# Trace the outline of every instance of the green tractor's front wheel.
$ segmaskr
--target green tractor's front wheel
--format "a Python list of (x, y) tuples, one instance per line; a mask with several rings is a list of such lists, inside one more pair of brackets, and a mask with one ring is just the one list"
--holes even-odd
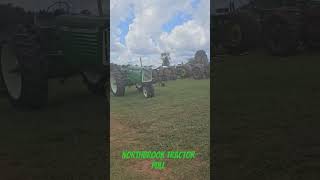
[(120, 70), (120, 69), (115, 66), (113, 67), (111, 67), (110, 80), (110, 89), (113, 95), (116, 96), (124, 96), (125, 90), (125, 79), (124, 79), (122, 74)]
[(143, 94), (145, 98), (149, 98), (154, 97), (154, 88), (152, 84), (150, 83), (143, 85), (142, 90)]
[(106, 83), (107, 77), (106, 75), (102, 73), (90, 72), (83, 72), (82, 75), (84, 81), (88, 88), (88, 90), (94, 94), (103, 96), (107, 96), (106, 89)]

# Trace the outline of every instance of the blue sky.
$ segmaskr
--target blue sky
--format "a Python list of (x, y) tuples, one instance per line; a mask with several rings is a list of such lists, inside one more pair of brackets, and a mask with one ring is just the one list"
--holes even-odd
[(133, 8), (134, 8), (132, 4), (129, 8), (128, 16), (125, 19), (125, 20), (119, 22), (118, 27), (120, 30), (120, 36), (119, 34), (120, 42), (123, 44), (125, 44), (125, 37), (129, 31), (129, 26), (133, 21), (135, 17), (134, 14)]
[(191, 0), (192, 7), (195, 8), (197, 7), (200, 1), (201, 0)]
[[(169, 21), (162, 25), (162, 30), (165, 32), (171, 32), (176, 26), (181, 25), (186, 22), (192, 19), (192, 15), (188, 13), (182, 11), (178, 11)], [(132, 4), (131, 4), (129, 9), (127, 17), (126, 16), (125, 20), (119, 22), (118, 27), (120, 30), (120, 36), (119, 36), (121, 44), (125, 44), (125, 38), (127, 34), (129, 31), (129, 26), (133, 21), (135, 17), (133, 7), (134, 9), (134, 5)], [(200, 0), (190, 0), (192, 7), (193, 8), (197, 8), (198, 3), (199, 5)]]
[(176, 26), (181, 25), (186, 22), (192, 19), (192, 18), (191, 14), (190, 14), (183, 12), (179, 11), (176, 15), (171, 18), (167, 23), (163, 24), (162, 29), (165, 32), (171, 32)]
[(181, 0), (177, 1), (167, 0), (111, 0), (111, 50), (111, 61), (118, 63), (134, 62), (141, 57), (149, 64), (159, 64), (160, 53), (166, 51), (170, 51), (172, 62), (173, 64), (178, 63), (188, 58), (194, 54), (196, 50), (203, 49), (207, 51), (209, 56), (210, 38), (210, 0)]

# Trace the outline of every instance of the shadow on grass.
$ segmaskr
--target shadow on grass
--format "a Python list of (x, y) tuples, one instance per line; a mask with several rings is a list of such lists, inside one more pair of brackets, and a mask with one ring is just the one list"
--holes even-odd
[(215, 110), (213, 114), (214, 122), (214, 134), (216, 153), (216, 171), (219, 175), (218, 179), (271, 179), (276, 180), (319, 179), (320, 157), (319, 129), (320, 87), (319, 54), (302, 54), (295, 56), (283, 58), (270, 56), (257, 52), (247, 56), (237, 57), (226, 57), (223, 63), (217, 64), (216, 75), (213, 85), (214, 106)]
[(106, 114), (107, 108), (105, 99), (100, 97), (95, 96), (88, 92), (86, 88), (79, 79), (74, 79), (63, 86), (54, 81), (50, 83), (49, 103), (48, 107), (37, 111), (21, 112), (12, 108), (4, 93), (0, 97), (0, 148), (0, 159), (1, 179), (63, 179), (67, 178), (76, 179), (103, 179), (106, 175), (107, 160), (106, 153), (106, 132), (107, 119)]

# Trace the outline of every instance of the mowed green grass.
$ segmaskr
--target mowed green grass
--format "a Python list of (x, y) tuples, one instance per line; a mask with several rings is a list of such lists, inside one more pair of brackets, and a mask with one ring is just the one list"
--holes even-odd
[[(132, 160), (129, 164), (120, 158), (121, 150), (148, 150), (152, 151), (187, 150), (194, 150), (198, 153), (196, 161), (187, 161), (183, 160), (167, 161), (167, 168), (170, 169), (167, 179), (209, 179), (209, 150), (210, 128), (210, 80), (199, 80), (187, 79), (167, 82), (165, 88), (155, 84), (155, 97), (147, 99), (133, 87), (126, 89), (126, 93), (124, 97), (111, 97), (111, 117), (115, 117), (121, 124), (130, 128), (137, 132), (134, 134), (136, 143), (132, 143), (128, 142), (119, 149), (117, 144), (111, 144), (111, 153), (116, 151), (119, 157), (111, 157), (111, 171), (113, 179), (119, 179), (119, 177), (134, 177), (134, 172), (129, 170), (130, 164), (140, 160)], [(145, 179), (151, 178), (144, 175)], [(147, 169), (151, 169), (151, 165)]]
[(319, 141), (320, 113), (320, 58), (320, 54), (302, 54), (285, 58), (269, 56), (264, 53), (256, 52), (246, 56), (231, 56), (222, 58), (223, 62), (216, 64), (216, 69), (212, 94), (214, 98), (213, 106), (214, 128), (216, 155), (216, 172), (219, 172), (219, 176), (228, 179), (271, 179), (276, 180), (309, 179), (319, 179), (319, 169), (320, 145)]

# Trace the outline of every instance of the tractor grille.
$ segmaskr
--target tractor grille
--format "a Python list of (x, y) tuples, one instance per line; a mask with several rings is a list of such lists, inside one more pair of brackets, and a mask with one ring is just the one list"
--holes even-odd
[(108, 40), (109, 42), (108, 37), (109, 39), (107, 31), (104, 31), (103, 34), (103, 55), (102, 59), (103, 58), (102, 60), (104, 65), (107, 65), (108, 63), (108, 59), (107, 59), (109, 55), (108, 52), (109, 54), (108, 42)]
[(72, 44), (72, 48), (77, 50), (77, 52), (81, 55), (93, 55), (97, 54), (99, 48), (99, 44), (98, 40), (97, 33), (87, 33), (77, 32), (73, 32), (72, 35), (73, 42)]
[(64, 50), (64, 54), (68, 62), (72, 64), (87, 65), (101, 64), (102, 62), (103, 56), (105, 52), (103, 52), (103, 36), (98, 29), (82, 29), (78, 28), (74, 29), (68, 28), (64, 28), (62, 29), (63, 33), (63, 43), (62, 45)]

